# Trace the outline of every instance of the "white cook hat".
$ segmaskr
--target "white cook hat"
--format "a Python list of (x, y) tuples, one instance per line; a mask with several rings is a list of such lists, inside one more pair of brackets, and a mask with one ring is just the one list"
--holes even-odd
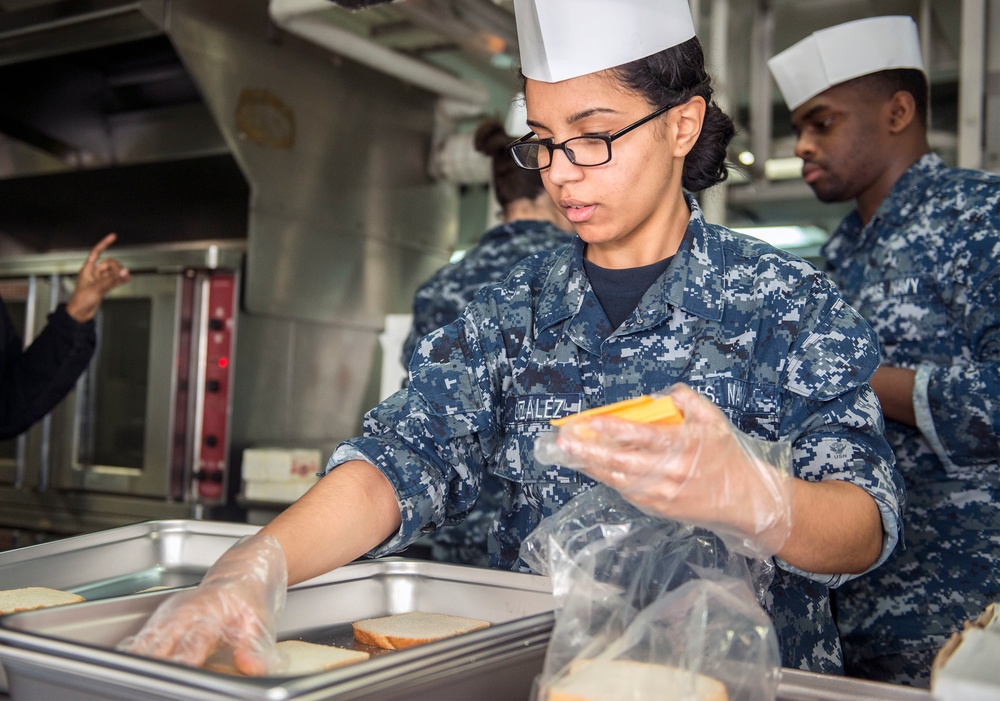
[(924, 70), (917, 26), (910, 16), (883, 16), (852, 21), (815, 32), (769, 60), (768, 66), (790, 110), (795, 109), (809, 99), (831, 87), (857, 77), (889, 69), (913, 69)]
[(557, 82), (618, 66), (653, 54), (684, 42), (696, 36), (688, 0), (514, 0), (522, 73), (527, 78), (544, 82)]

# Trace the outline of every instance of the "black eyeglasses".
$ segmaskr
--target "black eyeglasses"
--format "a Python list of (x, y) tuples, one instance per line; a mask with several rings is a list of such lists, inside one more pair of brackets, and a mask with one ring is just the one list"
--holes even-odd
[(554, 150), (562, 150), (572, 164), (583, 167), (592, 167), (608, 163), (612, 157), (611, 142), (650, 121), (678, 105), (668, 104), (645, 117), (625, 127), (611, 135), (594, 135), (575, 137), (558, 144), (545, 141), (530, 140), (535, 134), (530, 132), (507, 146), (516, 164), (522, 168), (530, 170), (542, 170), (551, 166)]

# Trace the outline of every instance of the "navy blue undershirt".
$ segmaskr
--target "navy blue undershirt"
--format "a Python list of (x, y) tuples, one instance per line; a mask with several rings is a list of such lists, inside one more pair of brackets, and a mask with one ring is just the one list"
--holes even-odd
[(584, 267), (592, 288), (613, 328), (617, 329), (634, 311), (644, 294), (655, 281), (669, 266), (673, 255), (650, 265), (623, 269), (609, 269), (598, 266), (584, 258)]

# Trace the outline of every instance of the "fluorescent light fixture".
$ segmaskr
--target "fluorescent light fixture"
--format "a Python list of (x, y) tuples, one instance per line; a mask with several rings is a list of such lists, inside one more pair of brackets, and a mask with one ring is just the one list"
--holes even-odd
[(774, 158), (766, 160), (764, 164), (764, 172), (767, 179), (772, 180), (787, 180), (801, 177), (801, 171), (803, 163), (802, 159), (797, 157), (788, 157), (786, 158)]
[(763, 226), (755, 227), (733, 228), (734, 230), (762, 240), (777, 248), (788, 249), (795, 249), (819, 246), (825, 243), (830, 235), (820, 227), (812, 226)]
[(740, 163), (746, 166), (752, 165), (755, 161), (755, 157), (753, 153), (749, 151), (743, 151), (738, 155), (738, 159)]

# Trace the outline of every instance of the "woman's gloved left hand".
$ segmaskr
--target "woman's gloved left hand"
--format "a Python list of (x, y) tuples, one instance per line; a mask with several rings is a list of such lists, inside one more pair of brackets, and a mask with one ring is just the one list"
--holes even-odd
[(792, 480), (790, 476), (790, 444), (755, 440), (740, 432), (717, 407), (685, 385), (677, 385), (668, 392), (684, 416), (682, 422), (668, 425), (630, 422), (607, 415), (572, 420), (536, 443), (536, 456), (543, 462), (571, 467), (617, 490), (623, 497), (646, 513), (708, 528), (722, 535), (735, 537), (742, 550), (764, 558), (780, 551), (792, 530)]
[(258, 533), (243, 538), (226, 551), (208, 571), (197, 587), (176, 593), (162, 602), (140, 631), (119, 643), (118, 650), (199, 667), (215, 653), (230, 654), (235, 667), (244, 674), (252, 676), (282, 672), (288, 661), (276, 647), (276, 619), (286, 600), (287, 572), (284, 552), (276, 537)]

